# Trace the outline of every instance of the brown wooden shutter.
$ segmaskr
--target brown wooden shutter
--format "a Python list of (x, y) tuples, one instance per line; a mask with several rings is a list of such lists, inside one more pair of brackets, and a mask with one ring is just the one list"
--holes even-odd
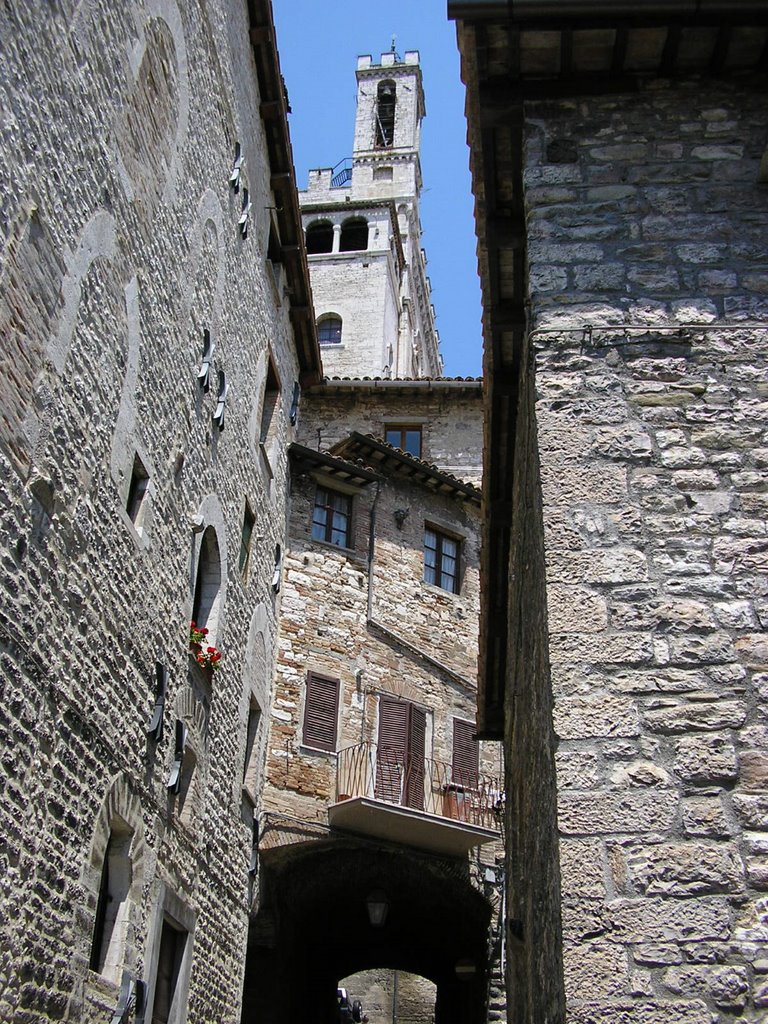
[(423, 810), (424, 804), (425, 749), (426, 741), (426, 712), (422, 709), (411, 705), (409, 709), (409, 748), (407, 753), (405, 795), (405, 804), (410, 807)]
[(379, 702), (379, 719), (375, 797), (387, 802), (399, 804), (402, 797), (408, 739), (408, 711), (409, 707), (408, 703), (381, 696)]
[(426, 711), (406, 702), (381, 696), (379, 704), (379, 724), (376, 784), (375, 794), (378, 799), (423, 810), (424, 800), (425, 745), (426, 739)]
[(479, 745), (472, 737), (475, 730), (474, 723), (454, 718), (453, 727), (452, 783), (468, 789), (474, 789), (478, 788), (479, 762)]
[(309, 672), (307, 678), (307, 689), (304, 715), (303, 738), (304, 745), (334, 752), (336, 746), (339, 688), (339, 680)]

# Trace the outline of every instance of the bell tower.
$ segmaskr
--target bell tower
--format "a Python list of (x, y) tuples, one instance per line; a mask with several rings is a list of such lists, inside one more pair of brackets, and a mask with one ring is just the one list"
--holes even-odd
[(420, 160), (421, 124), (426, 112), (418, 51), (407, 51), (403, 58), (391, 50), (374, 63), (370, 55), (357, 57), (357, 102), (352, 156), (335, 167), (310, 171), (308, 189), (299, 195), (306, 236), (310, 274), (325, 374), (331, 376), (416, 378), (442, 375), (442, 365), (423, 248), (418, 202), (422, 184)]

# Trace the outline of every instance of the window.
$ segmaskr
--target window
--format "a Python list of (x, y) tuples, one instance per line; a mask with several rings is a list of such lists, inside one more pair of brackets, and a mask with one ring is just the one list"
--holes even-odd
[(258, 788), (257, 784), (259, 771), (258, 756), (259, 747), (257, 741), (261, 719), (261, 709), (255, 698), (251, 696), (249, 705), (243, 775), (243, 791), (251, 802), (255, 805)]
[(129, 517), (138, 533), (142, 533), (147, 502), (147, 495), (149, 484), (149, 475), (137, 453), (134, 458), (131, 478), (126, 507)]
[(199, 782), (197, 758), (193, 750), (189, 747), (185, 750), (181, 768), (179, 789), (177, 801), (177, 812), (180, 822), (188, 828), (193, 824), (195, 813), (199, 806)]
[(368, 247), (368, 225), (366, 220), (362, 218), (350, 218), (342, 225), (340, 241), (340, 252), (359, 251), (365, 251)]
[(251, 549), (251, 544), (253, 531), (255, 524), (255, 516), (246, 500), (245, 504), (241, 536), (241, 541), (239, 559), (239, 569), (242, 576), (246, 578), (248, 569)]
[(351, 496), (343, 494), (318, 486), (316, 493), (312, 521), (311, 538), (348, 549), (351, 545), (351, 512), (352, 500)]
[(424, 806), (425, 753), (426, 747), (426, 713), (423, 709), (404, 701), (382, 696), (379, 702), (379, 720), (376, 771), (375, 795), (378, 799), (422, 810)]
[(199, 628), (206, 627), (208, 631), (207, 643), (215, 644), (221, 592), (221, 561), (217, 536), (214, 527), (208, 526), (203, 533), (200, 546), (192, 613), (192, 619)]
[(425, 531), (424, 548), (424, 581), (453, 593), (459, 593), (459, 541), (439, 532), (435, 528), (427, 527)]
[(339, 688), (339, 680), (310, 672), (307, 677), (302, 743), (307, 746), (333, 752), (336, 746)]
[(475, 731), (475, 723), (455, 718), (453, 722), (452, 784), (467, 789), (477, 789), (478, 785), (479, 765), (479, 744), (472, 738)]
[(265, 445), (274, 438), (277, 427), (277, 418), (276, 413), (280, 392), (280, 382), (271, 356), (269, 355), (262, 409), (259, 441)]
[(418, 458), (421, 458), (422, 436), (422, 429), (420, 425), (387, 425), (385, 431), (385, 439), (387, 443)]
[(318, 332), (318, 340), (321, 345), (340, 344), (342, 339), (342, 321), (340, 317), (334, 315), (321, 318), (318, 322), (317, 326)]
[(329, 222), (323, 221), (311, 224), (306, 231), (306, 246), (308, 254), (316, 254), (331, 253), (333, 246), (333, 225)]
[(168, 920), (164, 918), (161, 932), (154, 997), (151, 1018), (152, 1024), (167, 1024), (174, 1009), (174, 999), (178, 985), (187, 937), (187, 933), (174, 925)]
[(129, 902), (128, 898), (133, 878), (130, 850), (134, 833), (124, 824), (115, 822), (111, 829), (103, 862), (90, 955), (90, 969), (116, 982), (120, 981), (128, 921)]
[(396, 97), (396, 83), (390, 79), (379, 83), (377, 92), (376, 109), (375, 144), (375, 148), (387, 148), (393, 146), (394, 136)]

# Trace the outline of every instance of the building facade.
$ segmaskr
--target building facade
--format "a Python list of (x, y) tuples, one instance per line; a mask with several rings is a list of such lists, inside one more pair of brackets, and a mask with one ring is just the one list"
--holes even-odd
[(337, 1019), (336, 991), (340, 981), (373, 1014), (413, 1005), (420, 1019), (483, 1021), (499, 987), (498, 968), (488, 969), (488, 950), (498, 932), (501, 892), (499, 813), (502, 802), (500, 751), (496, 744), (477, 744), (475, 738), (482, 433), (482, 382), (443, 378), (419, 239), (419, 134), (424, 108), (418, 53), (358, 58), (358, 98), (354, 156), (349, 171), (315, 170), (300, 198), (325, 379), (304, 391), (299, 437), (291, 447), (291, 490), (273, 704), (269, 726), (258, 879), (246, 970), (244, 1021), (267, 1019), (277, 1000), (289, 1016), (310, 1005), (323, 1021)]
[(565, 5), (457, 2), (449, 5), (457, 20), (469, 120), (483, 283), (488, 397), (479, 730), (502, 741), (507, 752), (510, 1019), (534, 1022), (703, 1022), (767, 1019), (768, 986), (766, 653), (765, 478), (768, 228), (765, 6), (759, 3), (655, 4), (572, 3)]
[(9, 1021), (239, 1021), (252, 880), (250, 874), (261, 767), (243, 792), (243, 764), (270, 704), (271, 660), (276, 640), (279, 556), (285, 545), (287, 447), (294, 436), (298, 390), (320, 377), (318, 357), (270, 4), (153, 1), (122, 4), (22, 4), (0, 13), (4, 161), (0, 173), (3, 234), (0, 254), (2, 531), (3, 553), (0, 645), (2, 700), (0, 1018)]

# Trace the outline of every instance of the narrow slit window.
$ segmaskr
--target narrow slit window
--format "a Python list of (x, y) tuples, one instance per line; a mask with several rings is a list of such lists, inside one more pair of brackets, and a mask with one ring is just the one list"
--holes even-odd
[(251, 802), (255, 804), (258, 790), (259, 760), (259, 729), (262, 717), (261, 709), (255, 698), (251, 696), (248, 715), (243, 774), (243, 790)]
[(198, 628), (208, 629), (207, 643), (214, 645), (217, 631), (222, 582), (221, 557), (216, 533), (213, 527), (209, 526), (204, 531), (201, 542), (197, 569), (195, 589), (193, 600), (192, 620)]
[(250, 560), (252, 537), (255, 524), (255, 514), (253, 513), (247, 500), (245, 503), (241, 536), (241, 541), (239, 559), (239, 570), (243, 578), (247, 576)]
[(280, 394), (280, 382), (273, 361), (269, 358), (262, 408), (260, 431), (260, 442), (266, 445), (273, 438), (277, 428), (277, 410)]
[(129, 517), (138, 533), (142, 535), (145, 516), (149, 484), (149, 475), (139, 456), (135, 453), (126, 508)]

